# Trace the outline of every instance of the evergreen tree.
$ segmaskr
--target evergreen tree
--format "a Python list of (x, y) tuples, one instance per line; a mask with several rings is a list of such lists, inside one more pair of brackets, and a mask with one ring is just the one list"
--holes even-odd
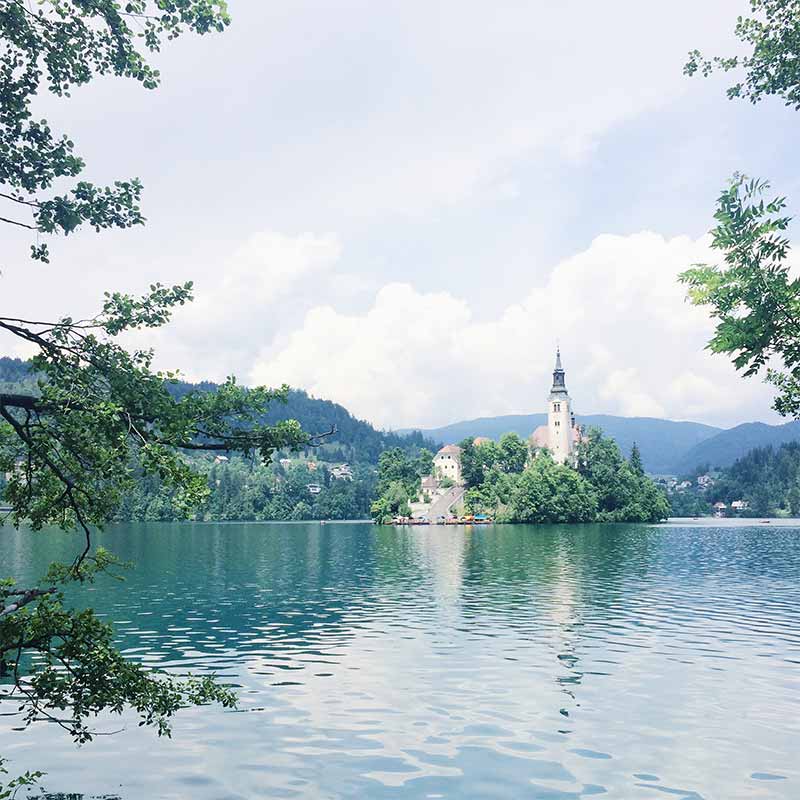
[(641, 476), (645, 475), (639, 448), (635, 440), (632, 445), (631, 453), (629, 461), (631, 468), (636, 475)]

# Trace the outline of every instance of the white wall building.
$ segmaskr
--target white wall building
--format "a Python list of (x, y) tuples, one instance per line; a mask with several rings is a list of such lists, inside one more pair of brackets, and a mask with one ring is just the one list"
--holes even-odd
[(535, 430), (529, 440), (532, 449), (547, 448), (556, 462), (560, 463), (571, 462), (575, 457), (575, 448), (581, 437), (581, 431), (576, 424), (571, 404), (571, 400), (565, 385), (565, 373), (561, 365), (560, 350), (557, 350), (555, 368), (553, 374), (553, 382), (548, 400), (548, 422)]
[(462, 483), (460, 458), (461, 454), (461, 448), (456, 445), (450, 444), (440, 449), (435, 456), (433, 461), (435, 474), (444, 479), (450, 479), (456, 484)]

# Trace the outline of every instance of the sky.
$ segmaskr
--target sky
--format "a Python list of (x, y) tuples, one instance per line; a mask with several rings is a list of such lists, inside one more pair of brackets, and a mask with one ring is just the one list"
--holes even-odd
[[(156, 347), (158, 367), (179, 370), (190, 380), (236, 378), (245, 384), (292, 385), (339, 403), (381, 428), (431, 427), (480, 416), (543, 412), (559, 343), (576, 412), (695, 420), (725, 427), (752, 420), (776, 421), (769, 387), (738, 375), (725, 357), (704, 350), (714, 326), (706, 310), (690, 306), (675, 276), (693, 263), (716, 260), (708, 245), (715, 199), (734, 170), (771, 179), (776, 191), (800, 202), (800, 167), (794, 137), (800, 116), (773, 99), (755, 106), (725, 98), (726, 78), (686, 78), (681, 71), (689, 49), (726, 54), (737, 51), (732, 26), (750, 4), (733, 0), (652, 4), (620, 0), (611, 4), (506, 2), (274, 2), (231, 0), (233, 23), (223, 35), (184, 38), (168, 44), (156, 60), (164, 81), (154, 93), (124, 80), (102, 79), (63, 100), (41, 96), (37, 109), (55, 129), (68, 132), (87, 163), (85, 178), (98, 182), (137, 176), (144, 182), (146, 226), (128, 231), (79, 234), (51, 242), (49, 266), (28, 260), (28, 234), (1, 227), (0, 315), (45, 319), (92, 314), (107, 290), (142, 292), (152, 283), (194, 281), (196, 300), (162, 330), (130, 343)], [(2, 353), (28, 355), (16, 341), (1, 339)]]

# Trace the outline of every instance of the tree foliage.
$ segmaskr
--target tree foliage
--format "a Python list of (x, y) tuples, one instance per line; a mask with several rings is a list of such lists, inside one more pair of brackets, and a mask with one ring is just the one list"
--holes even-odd
[(462, 480), (469, 489), (483, 485), (489, 472), (495, 468), (506, 473), (517, 473), (523, 470), (529, 455), (527, 443), (522, 440), (518, 434), (511, 432), (502, 435), (499, 442), (489, 441), (475, 442), (474, 438), (467, 438), (459, 443)]
[[(277, 461), (267, 465), (252, 459), (232, 457), (228, 463), (210, 463), (204, 460), (194, 466), (205, 477), (209, 497), (192, 511), (193, 518), (205, 521), (255, 521), (300, 519), (311, 520), (369, 519), (376, 481), (374, 467), (368, 463), (352, 465), (352, 479), (337, 479), (325, 461), (295, 460), (286, 468)], [(157, 478), (140, 476), (136, 481), (133, 491), (125, 495), (115, 519), (122, 521), (172, 521), (180, 518), (175, 506), (174, 491), (163, 485)], [(321, 488), (318, 493), (312, 495), (311, 486)]]
[[(5, 779), (5, 783), (0, 783), (0, 800), (14, 800), (19, 790), (24, 787), (33, 787), (43, 777), (45, 773), (38, 771), (28, 771), (22, 775), (9, 779)], [(8, 770), (5, 766), (7, 760), (0, 756), (0, 779), (9, 774)]]
[(683, 72), (688, 75), (700, 74), (707, 76), (718, 69), (724, 72), (744, 72), (743, 78), (727, 89), (728, 98), (744, 98), (755, 104), (766, 96), (774, 95), (784, 99), (786, 104), (800, 109), (800, 0), (750, 0), (752, 17), (738, 17), (734, 33), (749, 52), (745, 55), (706, 58), (697, 50), (691, 51)]
[(597, 499), (597, 522), (659, 522), (669, 516), (670, 507), (666, 497), (651, 480), (623, 457), (615, 441), (603, 435), (599, 429), (594, 428), (589, 430), (577, 447), (577, 471), (592, 487)]
[[(118, 337), (133, 331), (165, 325), (175, 307), (191, 300), (191, 284), (168, 288), (155, 283), (144, 296), (110, 293), (94, 318), (77, 320), (68, 316), (48, 322), (24, 320), (0, 310), (0, 330), (33, 346), (37, 353), (31, 364), (35, 378), (20, 392), (0, 391), (0, 473), (8, 474), (3, 500), (11, 505), (10, 522), (81, 532), (73, 562), (55, 565), (33, 585), (20, 586), (11, 576), (0, 581), (0, 700), (18, 701), (28, 723), (45, 718), (59, 723), (80, 742), (92, 739), (91, 719), (102, 711), (117, 712), (132, 706), (145, 724), (168, 734), (170, 717), (182, 704), (215, 701), (231, 706), (234, 695), (208, 678), (194, 679), (159, 673), (124, 658), (114, 646), (112, 629), (89, 609), (73, 609), (65, 602), (71, 583), (92, 580), (121, 566), (109, 553), (92, 547), (92, 532), (114, 518), (138, 474), (155, 478), (170, 489), (175, 506), (183, 513), (208, 495), (206, 479), (194, 471), (185, 453), (200, 451), (238, 452), (269, 460), (275, 449), (315, 443), (294, 420), (268, 425), (261, 421), (270, 402), (284, 400), (287, 388), (244, 390), (231, 378), (214, 393), (190, 391), (179, 397), (170, 391), (176, 375), (153, 371), (151, 351), (124, 349)], [(85, 167), (68, 136), (53, 133), (47, 121), (33, 119), (32, 101), (42, 87), (61, 97), (99, 75), (129, 77), (153, 89), (160, 77), (143, 56), (184, 32), (204, 33), (223, 29), (229, 20), (223, 0), (40, 0), (5, 0), (0, 6), (0, 202), (14, 211), (0, 214), (0, 222), (38, 232), (69, 234), (84, 223), (98, 230), (142, 224), (139, 181), (131, 178), (103, 188), (76, 179)], [(47, 261), (47, 246), (33, 244), (33, 257)], [(55, 184), (67, 186), (61, 195), (53, 194)]]
[(589, 482), (570, 466), (556, 463), (547, 452), (537, 456), (530, 465), (519, 477), (511, 493), (507, 518), (512, 521), (534, 523), (567, 523), (590, 522), (596, 518), (597, 506), (596, 494)]
[[(229, 21), (225, 0), (128, 0), (123, 3), (112, 0), (42, 0), (34, 5), (24, 0), (5, 0), (0, 6), (0, 151), (0, 203), (10, 209), (0, 213), (0, 222), (40, 233), (66, 235), (87, 224), (96, 230), (129, 227), (145, 222), (139, 205), (143, 185), (135, 178), (115, 181), (112, 186), (98, 186), (84, 180), (76, 180), (86, 166), (68, 135), (55, 133), (46, 119), (35, 119), (32, 104), (41, 87), (60, 97), (100, 76), (109, 75), (133, 79), (151, 90), (160, 82), (160, 73), (147, 63), (146, 53), (158, 51), (163, 41), (175, 38), (187, 31), (199, 34), (223, 30)], [(33, 258), (48, 261), (47, 244), (31, 245)], [(54, 193), (54, 185), (67, 182), (68, 188), (60, 194)]]
[(424, 455), (416, 458), (399, 448), (393, 448), (381, 454), (378, 467), (378, 479), (376, 489), (377, 496), (370, 509), (373, 520), (379, 524), (388, 524), (397, 516), (408, 516), (411, 511), (409, 503), (419, 495), (421, 477), (424, 470), (429, 468), (431, 461)]
[(669, 516), (670, 507), (665, 495), (644, 472), (638, 447), (634, 445), (629, 461), (624, 458), (614, 440), (604, 437), (599, 429), (592, 429), (578, 446), (576, 465), (556, 463), (547, 449), (540, 449), (531, 459), (526, 443), (516, 434), (505, 434), (498, 444), (492, 441), (475, 443), (471, 438), (460, 442), (462, 475), (465, 488), (464, 505), (468, 513), (489, 515), (504, 522), (552, 523), (598, 522), (658, 522)]
[(92, 551), (92, 531), (114, 518), (137, 475), (154, 476), (173, 491), (174, 509), (184, 514), (209, 494), (205, 477), (194, 470), (184, 454), (196, 451), (238, 451), (268, 460), (276, 449), (310, 444), (311, 440), (295, 420), (268, 426), (259, 422), (269, 403), (283, 398), (287, 390), (244, 389), (231, 379), (214, 393), (193, 392), (176, 399), (168, 389), (174, 377), (151, 371), (152, 352), (126, 350), (117, 343), (117, 337), (134, 329), (164, 325), (174, 307), (191, 299), (191, 285), (166, 289), (155, 284), (144, 298), (108, 294), (101, 313), (90, 319), (33, 324), (3, 316), (0, 328), (40, 348), (31, 365), (38, 379), (35, 394), (0, 394), (0, 471), (8, 475), (3, 498), (11, 507), (10, 520), (17, 525), (27, 522), (35, 531), (49, 525), (82, 532), (82, 542), (71, 565), (54, 565), (36, 586), (20, 587), (10, 578), (0, 585), (0, 699), (18, 696), (27, 702), (27, 722), (44, 717), (58, 721), (80, 742), (93, 736), (86, 720), (105, 708), (117, 712), (130, 705), (161, 733), (168, 731), (167, 718), (183, 704), (218, 700), (230, 706), (232, 695), (209, 680), (181, 682), (125, 660), (114, 647), (112, 630), (89, 610), (67, 610), (62, 593), (71, 582), (91, 580), (117, 563), (102, 550)]
[(731, 356), (734, 366), (746, 376), (752, 376), (778, 361), (782, 368), (766, 368), (766, 379), (778, 390), (774, 407), (781, 415), (800, 416), (800, 280), (792, 276), (788, 261), (790, 246), (786, 233), (791, 218), (782, 213), (786, 206), (785, 198), (764, 199), (769, 183), (737, 175), (719, 197), (714, 217), (718, 225), (712, 230), (712, 247), (723, 256), (720, 265), (698, 264), (682, 273), (681, 280), (687, 285), (689, 298), (695, 304), (709, 307), (711, 315), (717, 322), (714, 335), (707, 346), (711, 351)]
[(634, 442), (631, 449), (631, 453), (629, 461), (631, 468), (636, 475), (641, 476), (645, 474), (640, 451), (637, 443)]

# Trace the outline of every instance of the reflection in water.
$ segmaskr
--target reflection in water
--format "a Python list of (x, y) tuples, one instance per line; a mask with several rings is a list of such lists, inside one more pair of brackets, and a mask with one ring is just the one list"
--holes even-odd
[[(122, 798), (368, 797), (373, 798), (578, 798), (604, 793), (612, 797), (800, 797), (794, 745), (800, 733), (800, 604), (800, 529), (607, 526), (392, 529), (362, 525), (120, 525), (102, 536), (102, 544), (138, 564), (122, 587), (110, 583), (76, 591), (75, 602), (92, 604), (116, 623), (122, 645), (131, 656), (166, 669), (214, 672), (240, 687), (240, 710), (192, 709), (180, 714), (172, 741), (159, 741), (128, 718), (125, 733), (100, 739), (79, 751), (48, 725), (11, 733), (20, 722), (15, 707), (0, 708), (0, 749), (19, 769), (45, 768), (48, 789)], [(41, 572), (50, 560), (72, 555), (69, 536), (0, 530), (0, 573)], [(119, 723), (100, 719), (106, 730)]]

